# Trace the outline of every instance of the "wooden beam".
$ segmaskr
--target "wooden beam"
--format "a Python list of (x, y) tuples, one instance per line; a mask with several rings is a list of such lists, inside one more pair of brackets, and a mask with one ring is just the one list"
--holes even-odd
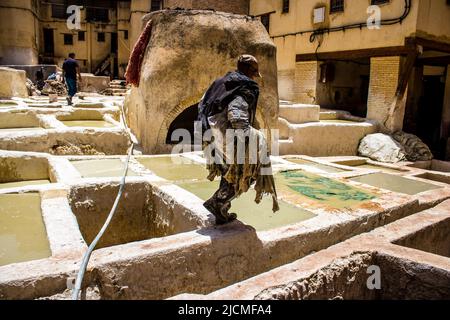
[(410, 46), (396, 46), (392, 47), (374, 48), (366, 49), (352, 50), (333, 52), (318, 53), (317, 55), (313, 53), (307, 54), (296, 54), (296, 62), (320, 60), (348, 60), (364, 58), (376, 57), (393, 56), (408, 55), (412, 49)]
[(450, 53), (450, 43), (441, 42), (433, 40), (426, 39), (418, 37), (416, 37), (415, 39), (414, 37), (416, 44), (421, 45), (424, 49), (438, 51), (448, 53)]
[(430, 65), (431, 66), (445, 66), (450, 65), (450, 56), (443, 56), (441, 57), (433, 57), (421, 58), (417, 59), (416, 64), (416, 66)]

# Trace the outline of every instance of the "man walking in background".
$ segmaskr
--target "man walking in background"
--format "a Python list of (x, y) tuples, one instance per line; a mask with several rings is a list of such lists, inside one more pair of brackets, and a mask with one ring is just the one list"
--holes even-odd
[(77, 91), (77, 75), (81, 84), (82, 80), (80, 70), (78, 63), (75, 59), (75, 53), (70, 53), (68, 58), (63, 64), (63, 82), (64, 80), (68, 91), (68, 95), (67, 100), (69, 106), (73, 104), (72, 98), (76, 95)]

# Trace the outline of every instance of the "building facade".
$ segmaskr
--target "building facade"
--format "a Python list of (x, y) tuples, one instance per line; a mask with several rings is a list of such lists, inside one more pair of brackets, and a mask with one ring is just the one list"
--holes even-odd
[(277, 51), (280, 98), (300, 103), (315, 104), (330, 108), (347, 110), (356, 115), (380, 121), (393, 131), (402, 129), (418, 135), (430, 146), (438, 157), (443, 159), (446, 147), (449, 143), (450, 119), (450, 17), (450, 2), (444, 0), (250, 0), (250, 14), (260, 17), (277, 47)]
[[(142, 25), (142, 17), (147, 13), (165, 8), (208, 9), (244, 14), (249, 14), (249, 0), (233, 0), (229, 1), (207, 0), (127, 0), (123, 1), (103, 0), (1, 0), (0, 5), (0, 65), (18, 65), (55, 64), (60, 66), (70, 52), (74, 52), (81, 63), (82, 71), (103, 74), (109, 74), (115, 77), (122, 78), (125, 72), (131, 50), (141, 31)], [(67, 13), (68, 8), (73, 4), (82, 7), (80, 11), (80, 26), (76, 28), (68, 28), (67, 21), (74, 11)]]

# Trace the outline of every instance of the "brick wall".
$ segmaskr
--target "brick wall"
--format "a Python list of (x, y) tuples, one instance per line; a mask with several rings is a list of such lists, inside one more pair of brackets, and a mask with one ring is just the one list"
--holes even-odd
[(296, 64), (295, 75), (295, 83), (294, 92), (295, 102), (299, 103), (308, 104), (315, 104), (316, 100), (316, 93), (318, 77), (318, 61), (309, 61), (307, 62), (300, 62)]
[(249, 14), (249, 0), (165, 0), (164, 3), (165, 8), (174, 8), (199, 9), (213, 9), (217, 11), (221, 11), (234, 13), (241, 14)]
[[(397, 56), (393, 57), (383, 57), (371, 58), (370, 84), (369, 88), (368, 105), (368, 110), (367, 117), (370, 119), (377, 120), (383, 122), (387, 116), (391, 106), (394, 101), (395, 94), (398, 84), (400, 70), (401, 58), (402, 57)], [(394, 130), (402, 128), (403, 123), (404, 107), (403, 110), (398, 110), (391, 121), (388, 125), (388, 128)]]
[(278, 73), (278, 84), (279, 96), (281, 100), (295, 101), (295, 69), (291, 69), (293, 70), (279, 70)]

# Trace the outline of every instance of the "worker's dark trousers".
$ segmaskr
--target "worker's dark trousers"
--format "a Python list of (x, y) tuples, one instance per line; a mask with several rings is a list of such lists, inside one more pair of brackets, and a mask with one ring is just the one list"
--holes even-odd
[(237, 217), (235, 216), (232, 218), (228, 212), (231, 207), (231, 202), (235, 197), (235, 190), (233, 185), (227, 182), (227, 181), (222, 175), (219, 188), (209, 200), (205, 202), (205, 206), (216, 218), (216, 223), (221, 224), (231, 221)]
[(214, 203), (216, 203), (219, 208), (223, 208), (224, 211), (220, 210), (222, 214), (226, 214), (230, 208), (231, 206), (231, 202), (235, 197), (235, 190), (233, 185), (231, 184), (222, 176), (221, 179), (219, 188), (215, 193), (210, 200)]

